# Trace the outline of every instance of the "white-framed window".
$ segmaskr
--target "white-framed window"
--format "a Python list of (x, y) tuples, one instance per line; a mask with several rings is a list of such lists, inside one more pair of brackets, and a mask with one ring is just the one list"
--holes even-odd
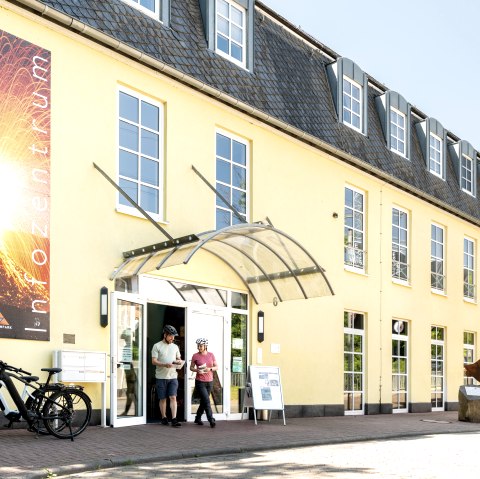
[[(248, 142), (241, 138), (222, 131), (216, 131), (216, 189), (237, 211), (241, 217), (248, 221), (248, 169), (249, 147)], [(225, 202), (217, 196), (216, 199), (216, 229), (220, 229), (234, 224), (238, 224), (242, 222)]]
[(445, 391), (445, 331), (443, 327), (431, 326), (431, 399), (432, 411), (444, 411)]
[(476, 282), (475, 267), (475, 243), (472, 239), (464, 238), (464, 249), (463, 254), (464, 264), (463, 268), (464, 286), (464, 297), (471, 300), (475, 299)]
[(162, 9), (162, 0), (122, 0), (126, 3), (129, 4), (150, 16), (151, 16), (157, 19), (162, 19), (161, 7)]
[[(118, 94), (119, 107), (118, 116), (119, 129), (118, 134), (118, 184), (130, 197), (155, 219), (159, 221), (163, 219), (163, 177), (164, 173), (163, 156), (163, 105), (155, 100), (127, 89), (121, 88)], [(138, 212), (120, 192), (118, 196), (117, 210), (122, 212), (139, 216)]]
[(364, 375), (365, 367), (364, 346), (365, 316), (363, 313), (348, 312), (344, 311), (344, 405), (345, 415), (356, 415), (364, 413), (365, 393), (364, 387), (365, 387)]
[(433, 224), (431, 226), (431, 290), (445, 292), (444, 252), (444, 229), (443, 227)]
[(429, 171), (437, 176), (443, 178), (443, 157), (442, 153), (443, 149), (443, 142), (441, 138), (434, 134), (430, 132), (429, 141)]
[(461, 160), (461, 186), (462, 190), (472, 195), (474, 194), (474, 189), (473, 176), (474, 178), (473, 169), (473, 160), (466, 155), (462, 155)]
[(402, 282), (409, 282), (409, 241), (408, 234), (409, 220), (407, 211), (394, 207), (392, 209), (392, 278)]
[(390, 142), (391, 150), (403, 156), (406, 156), (406, 115), (395, 108), (391, 107), (390, 110)]
[(343, 78), (343, 98), (342, 113), (343, 123), (358, 131), (362, 132), (362, 86), (345, 76)]
[(365, 246), (365, 193), (352, 187), (345, 187), (344, 224), (344, 262), (345, 266), (358, 270), (365, 271), (365, 259), (366, 255)]
[(216, 0), (216, 11), (215, 46), (216, 52), (234, 62), (245, 68), (246, 64), (246, 9), (235, 2), (228, 0)]
[[(463, 349), (464, 365), (471, 364), (475, 362), (475, 332), (464, 332), (464, 344)], [(472, 385), (478, 382), (472, 377), (467, 377), (464, 370), (464, 385)]]
[(408, 344), (409, 332), (409, 325), (407, 321), (393, 319), (392, 322), (392, 408), (394, 413), (403, 412), (408, 412), (408, 394), (409, 372), (409, 360), (408, 356), (409, 350)]

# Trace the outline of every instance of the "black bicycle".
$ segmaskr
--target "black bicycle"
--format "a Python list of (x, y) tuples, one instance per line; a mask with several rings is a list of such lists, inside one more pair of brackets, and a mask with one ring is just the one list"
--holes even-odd
[[(12, 366), (0, 360), (0, 408), (4, 415), (9, 421), (6, 427), (11, 428), (15, 422), (26, 421), (28, 425), (28, 430), (40, 434), (50, 434), (61, 439), (73, 438), (83, 432), (88, 425), (91, 417), (92, 408), (90, 399), (81, 386), (67, 386), (60, 383), (52, 383), (51, 380), (54, 375), (61, 372), (61, 368), (43, 368), (42, 371), (47, 372), (48, 376), (46, 383), (39, 383), (39, 378), (24, 370)], [(6, 388), (17, 409), (10, 409), (1, 388)], [(15, 384), (14, 379), (24, 384), (21, 394)]]

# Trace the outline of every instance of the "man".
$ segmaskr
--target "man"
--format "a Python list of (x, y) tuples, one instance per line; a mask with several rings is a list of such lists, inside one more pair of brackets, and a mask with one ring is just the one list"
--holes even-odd
[(163, 339), (154, 345), (152, 349), (152, 364), (156, 366), (156, 382), (157, 394), (159, 398), (159, 405), (161, 416), (161, 424), (168, 425), (168, 421), (166, 413), (166, 408), (167, 396), (169, 399), (172, 418), (172, 427), (180, 427), (181, 425), (177, 418), (177, 403), (176, 398), (178, 387), (177, 371), (176, 366), (183, 364), (178, 346), (174, 342), (175, 336), (179, 336), (176, 330), (172, 325), (165, 325), (163, 329)]

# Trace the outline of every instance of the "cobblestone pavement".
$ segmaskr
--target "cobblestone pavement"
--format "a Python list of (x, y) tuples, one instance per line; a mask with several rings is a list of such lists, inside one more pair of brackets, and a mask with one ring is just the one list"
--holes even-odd
[(260, 421), (256, 427), (253, 421), (217, 421), (217, 428), (202, 427), (189, 423), (178, 429), (154, 424), (117, 428), (90, 427), (72, 442), (68, 440), (60, 440), (50, 436), (37, 437), (24, 429), (0, 430), (0, 478), (17, 479), (42, 479), (54, 473), (58, 476), (129, 464), (159, 462), (219, 455), (271, 451), (280, 449), (371, 440), (385, 440), (394, 438), (442, 434), (480, 433), (480, 423), (458, 422), (458, 413), (452, 411), (421, 414), (402, 414), (305, 418), (287, 419), (286, 427), (281, 420)]
[(204, 458), (195, 458), (166, 462), (143, 464), (66, 476), (70, 479), (181, 479), (225, 479), (229, 478), (242, 479), (314, 479), (321, 478), (344, 479), (405, 479), (409, 478), (422, 479), (451, 479), (455, 477), (474, 477), (474, 471), (478, 471), (478, 442), (480, 438), (480, 432), (468, 434), (446, 434), (378, 441), (359, 442), (336, 445), (327, 445), (259, 452), (234, 454)]

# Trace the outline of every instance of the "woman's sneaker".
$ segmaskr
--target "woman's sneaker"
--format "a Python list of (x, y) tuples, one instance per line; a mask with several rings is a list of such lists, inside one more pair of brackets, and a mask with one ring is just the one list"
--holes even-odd
[(172, 421), (172, 427), (180, 427), (182, 426), (180, 422), (179, 422), (177, 418), (173, 418)]

